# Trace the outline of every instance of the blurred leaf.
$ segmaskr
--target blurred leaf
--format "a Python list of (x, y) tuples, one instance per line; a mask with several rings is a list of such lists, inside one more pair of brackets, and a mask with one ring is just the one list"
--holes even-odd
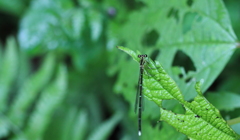
[(28, 57), (27, 56), (25, 52), (21, 51), (19, 53), (19, 62), (18, 66), (19, 65), (17, 77), (15, 77), (16, 79), (16, 85), (17, 89), (21, 88), (23, 85), (23, 81), (25, 81), (28, 77), (31, 70), (31, 59)]
[(63, 64), (58, 67), (58, 71), (57, 76), (54, 82), (48, 86), (47, 87), (42, 93), (40, 98), (38, 102), (35, 110), (31, 116), (26, 128), (25, 133), (27, 139), (33, 139), (37, 140), (38, 139), (42, 139), (44, 131), (49, 122), (54, 110), (61, 102), (66, 92), (67, 86), (67, 73), (66, 68)]
[(210, 92), (208, 93), (206, 97), (209, 101), (210, 102), (217, 108), (220, 110), (231, 111), (237, 108), (240, 108), (240, 95), (234, 93), (228, 92), (222, 92), (224, 91), (216, 93)]
[[(223, 72), (227, 75), (224, 77), (224, 81), (223, 81), (218, 85), (217, 90), (225, 92), (225, 91), (229, 91), (229, 90), (234, 93), (240, 93), (239, 85), (238, 82), (239, 84), (240, 75), (237, 73), (239, 72), (238, 69), (234, 70), (231, 69), (230, 71)], [(238, 61), (238, 59), (235, 60)], [(228, 74), (231, 73), (231, 75)], [(220, 76), (219, 78), (221, 78)]]
[(73, 107), (69, 107), (71, 108), (67, 111), (66, 110), (67, 114), (66, 112), (66, 118), (64, 120), (63, 125), (61, 131), (62, 129), (61, 136), (61, 140), (69, 140), (67, 139), (71, 138), (71, 133), (73, 126), (75, 123), (75, 118), (77, 114), (77, 108)]
[(88, 139), (89, 140), (94, 140), (98, 139), (99, 140), (103, 140), (107, 139), (110, 135), (114, 128), (120, 120), (122, 118), (122, 114), (119, 112), (117, 113), (116, 113), (108, 120), (104, 122), (99, 126), (94, 129), (90, 135)]
[(88, 14), (89, 17), (88, 17), (91, 22), (90, 21), (91, 33), (92, 40), (96, 41), (97, 40), (98, 40), (100, 36), (103, 29), (101, 28), (103, 28), (102, 25), (102, 18), (100, 13), (92, 11), (89, 11)]
[(1, 43), (0, 44), (0, 65), (1, 67), (1, 63), (3, 58), (2, 54), (3, 56), (3, 50), (2, 49), (3, 47)]
[[(158, 122), (155, 121), (153, 125), (153, 123), (149, 123), (149, 121), (143, 120), (143, 125), (142, 123), (143, 131), (143, 136), (142, 134), (141, 139), (143, 140), (151, 138), (153, 140), (159, 140), (160, 137), (161, 139), (162, 140), (186, 140), (187, 138), (187, 136), (181, 133), (180, 133), (172, 126), (163, 121), (162, 122), (158, 121)], [(174, 106), (176, 107), (171, 111), (176, 112), (180, 112), (178, 111), (182, 110), (182, 107), (178, 106)], [(146, 111), (150, 109), (147, 109), (143, 111), (145, 112)], [(151, 122), (153, 122), (154, 119), (151, 119)], [(158, 106), (158, 109), (155, 109), (156, 112), (159, 108)], [(159, 114), (158, 117), (159, 119)], [(150, 100), (149, 102), (151, 102)], [(161, 114), (160, 115), (161, 117)]]
[[(32, 2), (29, 10), (26, 13), (20, 24), (20, 30), (18, 34), (18, 38), (20, 43), (20, 47), (26, 52), (30, 55), (36, 55), (43, 54), (50, 51), (58, 54), (61, 56), (69, 56), (73, 64), (76, 69), (81, 71), (85, 70), (89, 63), (98, 56), (102, 54), (106, 45), (105, 43), (105, 39), (103, 39), (104, 23), (103, 21), (104, 17), (102, 11), (91, 6), (91, 7), (78, 6), (74, 7), (73, 1), (67, 1), (63, 0), (59, 1), (53, 0), (55, 1), (47, 0), (43, 1), (39, 0), (36, 0)], [(43, 20), (39, 20), (40, 17)]]
[[(232, 140), (240, 138), (240, 136), (235, 133), (227, 124), (226, 122), (221, 116), (218, 110), (205, 99), (200, 90), (200, 82), (197, 83), (195, 87), (198, 94), (194, 99), (194, 101), (190, 102), (185, 101), (181, 92), (177, 85), (165, 71), (159, 62), (154, 62), (150, 59), (146, 57), (146, 63), (144, 71), (143, 80), (143, 92), (146, 97), (150, 100), (155, 102), (160, 108), (161, 115), (160, 120), (164, 121), (175, 127), (179, 131), (185, 134), (192, 139), (208, 139), (215, 140), (216, 138), (225, 139), (230, 139)], [(162, 106), (162, 100), (175, 100), (182, 104), (186, 110), (185, 114), (178, 114), (168, 110), (165, 110)], [(140, 58), (137, 58), (137, 54), (138, 54), (127, 48), (121, 47), (117, 47), (130, 55), (134, 60), (138, 62)]]
[(237, 0), (224, 0), (224, 5), (225, 3), (227, 10), (228, 8), (228, 12), (230, 16), (232, 25), (235, 32), (238, 38), (240, 37), (240, 29), (239, 22), (240, 18), (239, 7), (240, 2)]
[(46, 8), (52, 8), (50, 7), (55, 8), (60, 8), (65, 10), (73, 7), (74, 5), (73, 6), (73, 1), (61, 0), (35, 0), (30, 4), (32, 4), (32, 8), (35, 9), (42, 9), (43, 7)]
[(76, 9), (73, 14), (72, 21), (72, 26), (73, 28), (69, 34), (74, 34), (72, 36), (74, 37), (72, 38), (79, 39), (81, 37), (82, 29), (83, 31), (85, 19), (84, 12), (82, 9)]
[[(176, 129), (165, 122), (161, 122), (161, 125), (159, 125), (159, 122), (155, 127), (151, 126), (151, 124), (147, 123), (146, 122), (143, 128), (143, 136), (142, 134), (141, 138), (143, 140), (151, 138), (151, 140), (159, 140), (160, 137), (161, 139), (162, 140), (185, 140), (187, 138), (184, 134), (180, 133), (178, 133)], [(159, 127), (161, 127), (161, 131), (159, 133)]]
[(5, 11), (9, 13), (13, 14), (17, 16), (21, 16), (21, 15), (24, 11), (25, 10), (27, 1), (25, 0), (13, 0), (9, 1), (7, 0), (0, 0), (0, 9), (3, 11)]
[(9, 134), (9, 132), (10, 126), (8, 120), (5, 118), (7, 117), (2, 114), (0, 114), (0, 138), (5, 137)]
[[(127, 43), (125, 45), (132, 49), (139, 49), (150, 56), (157, 50), (160, 50), (160, 53), (156, 55), (156, 59), (159, 60), (166, 70), (179, 85), (179, 87), (184, 94), (186, 99), (190, 100), (196, 95), (193, 88), (196, 81), (204, 79), (204, 82), (201, 89), (205, 92), (222, 70), (231, 56), (237, 45), (237, 39), (232, 29), (228, 15), (228, 14), (221, 0), (215, 0), (211, 1), (205, 0), (194, 0), (190, 6), (185, 0), (171, 0), (170, 2), (153, 0), (149, 1), (143, 0), (145, 6), (139, 10), (130, 14), (129, 13), (128, 21), (121, 30), (119, 37)], [(181, 73), (173, 73), (177, 69), (172, 67), (175, 56), (177, 51), (181, 51), (190, 58), (195, 69), (188, 71), (185, 69), (186, 74), (182, 70)], [(134, 82), (127, 79), (118, 83), (121, 87), (125, 81), (128, 84)], [(146, 41), (151, 41), (150, 45), (143, 42), (146, 37)], [(156, 37), (156, 41), (151, 42), (152, 37)], [(181, 59), (176, 60), (181, 62)], [(180, 68), (184, 66), (179, 66)], [(183, 75), (182, 77), (178, 75)]]
[(1, 63), (0, 68), (0, 111), (2, 111), (6, 109), (7, 101), (7, 96), (9, 92), (15, 77), (17, 73), (18, 65), (18, 55), (16, 41), (12, 37), (7, 40), (7, 42), (6, 49), (3, 56), (2, 55), (2, 59), (0, 59)]
[(233, 130), (239, 134), (240, 136), (240, 123), (236, 124), (231, 126)]
[(87, 130), (88, 126), (87, 127), (88, 123), (88, 115), (86, 111), (81, 110), (81, 112), (80, 110), (75, 120), (74, 127), (71, 129), (73, 129), (72, 134), (72, 140), (84, 140), (86, 134), (88, 129)]
[[(71, 32), (77, 31), (73, 29), (75, 22), (76, 14), (79, 14), (79, 10), (75, 9), (72, 9), (72, 6), (66, 6), (66, 3), (73, 3), (70, 1), (52, 1), (48, 0), (44, 1), (38, 0), (32, 1), (31, 7), (23, 19), (20, 26), (20, 31), (18, 36), (20, 44), (20, 47), (28, 52), (35, 54), (43, 53), (49, 50), (54, 50), (58, 48), (64, 49), (71, 44), (74, 44)], [(37, 19), (41, 18), (41, 20)]]
[(10, 110), (9, 115), (12, 121), (19, 126), (21, 126), (26, 116), (26, 112), (29, 108), (32, 103), (44, 86), (46, 86), (50, 79), (54, 69), (54, 58), (53, 54), (49, 54), (45, 59), (43, 64), (40, 69), (29, 78), (24, 81), (23, 80), (23, 84), (17, 96), (12, 105)]

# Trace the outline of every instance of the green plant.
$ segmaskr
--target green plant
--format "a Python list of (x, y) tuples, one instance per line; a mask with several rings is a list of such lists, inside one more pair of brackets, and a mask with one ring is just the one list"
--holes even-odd
[[(203, 82), (201, 89), (203, 93), (210, 87), (222, 71), (232, 55), (238, 49), (238, 41), (232, 29), (228, 14), (221, 0), (208, 1), (202, 0), (191, 1), (189, 0), (175, 1), (173, 0), (169, 2), (161, 1), (141, 1), (143, 6), (139, 9), (132, 12), (129, 16), (127, 24), (125, 24), (117, 36), (125, 42), (122, 45), (132, 49), (133, 50), (142, 50), (140, 51), (161, 63), (166, 71), (177, 84), (182, 93), (185, 100), (190, 101), (197, 95), (194, 88), (195, 83), (203, 78)], [(115, 68), (120, 70), (119, 77), (115, 86), (115, 91), (123, 94), (125, 98), (130, 104), (131, 110), (133, 110), (135, 95), (129, 93), (136, 93), (135, 88), (138, 74), (137, 65), (130, 61), (127, 61), (126, 56), (118, 56), (118, 60), (112, 61), (120, 63)], [(143, 130), (143, 133), (151, 133), (152, 135), (143, 136), (143, 139), (147, 139), (147, 137), (163, 137), (166, 139), (177, 137), (185, 137), (170, 128), (165, 127), (165, 123), (152, 127), (151, 131), (157, 131), (159, 125), (162, 126), (159, 134), (149, 132), (149, 129)], [(143, 118), (147, 123), (151, 122), (153, 118), (158, 119), (156, 113), (152, 114), (150, 112), (156, 112), (156, 106), (148, 102), (147, 101)], [(164, 107), (178, 113), (183, 113), (183, 108), (175, 101), (163, 101)], [(233, 109), (239, 107), (238, 102), (232, 100), (229, 108)], [(236, 109), (235, 111), (235, 117), (240, 117)], [(228, 96), (225, 101), (229, 100), (232, 96)], [(143, 120), (143, 127), (147, 127), (148, 124), (144, 124)], [(239, 94), (234, 94), (239, 98)], [(160, 133), (162, 132), (169, 132), (167, 133)]]
[[(212, 140), (216, 139), (233, 140), (240, 138), (240, 135), (236, 134), (227, 124), (227, 123), (222, 117), (217, 109), (211, 104), (210, 104), (202, 94), (200, 90), (200, 82), (196, 83), (195, 88), (198, 94), (191, 103), (184, 100), (183, 95), (180, 90), (176, 84), (165, 71), (158, 61), (154, 62), (150, 59), (147, 60), (145, 67), (143, 83), (144, 92), (143, 92), (148, 99), (155, 102), (160, 108), (161, 115), (160, 118), (161, 121), (164, 121), (175, 127), (178, 131), (183, 133), (187, 135), (190, 139), (196, 139), (200, 140), (201, 139), (205, 140), (207, 139)], [(185, 114), (178, 114), (173, 112), (169, 110), (164, 109), (162, 104), (163, 100), (175, 100), (184, 107), (186, 111)], [(137, 52), (137, 54), (133, 51), (123, 47), (117, 47), (130, 55), (135, 61), (139, 62), (139, 58), (137, 56), (142, 53)]]
[[(24, 52), (20, 56), (16, 49), (17, 45), (14, 39), (10, 38), (7, 43), (6, 50), (1, 60), (1, 85), (1, 114), (0, 137), (6, 137), (13, 133), (15, 138), (12, 139), (42, 139), (43, 133), (49, 123), (51, 117), (55, 109), (59, 104), (62, 100), (66, 92), (67, 85), (66, 81), (67, 77), (66, 72), (67, 74), (66, 67), (62, 64), (57, 64), (56, 70), (57, 72), (55, 75), (53, 72), (55, 66), (54, 57), (51, 53), (46, 57), (42, 66), (38, 71), (32, 74), (26, 73), (28, 67), (23, 67), (17, 64), (28, 65), (26, 59), (24, 59)], [(18, 92), (16, 93), (14, 92), (10, 97), (9, 93), (11, 90)], [(14, 79), (21, 80), (17, 82)], [(15, 95), (14, 99), (10, 98)], [(51, 78), (55, 78), (52, 82)], [(19, 90), (12, 90), (15, 88)], [(17, 69), (21, 69), (18, 72)], [(51, 81), (51, 84), (47, 84)], [(24, 77), (22, 80), (22, 76)], [(10, 102), (7, 100), (11, 100)]]
[[(163, 121), (158, 123), (160, 111), (158, 106), (153, 102), (145, 100), (145, 109), (143, 115), (143, 133), (142, 137), (137, 137), (137, 117), (133, 110), (138, 74), (138, 65), (116, 49), (116, 45), (125, 46), (134, 50), (139, 50), (151, 58), (160, 62), (171, 77), (177, 84), (183, 94), (184, 100), (190, 102), (197, 94), (194, 88), (196, 82), (204, 79), (201, 90), (210, 102), (220, 110), (223, 118), (229, 122), (234, 122), (239, 116), (240, 106), (234, 99), (240, 98), (238, 85), (240, 77), (238, 66), (238, 40), (234, 33), (238, 35), (239, 29), (237, 6), (240, 2), (236, 0), (225, 1), (233, 23), (233, 32), (225, 5), (221, 0), (172, 0), (168, 1), (162, 0), (123, 0), (119, 1), (107, 0), (24, 0), (20, 2), (7, 2), (0, 0), (0, 24), (1, 28), (0, 39), (2, 44), (0, 48), (0, 97), (1, 102), (0, 137), (4, 139), (14, 139), (26, 138), (50, 140), (55, 139), (63, 140), (108, 139), (163, 139), (186, 140), (187, 136), (179, 132), (175, 128)], [(168, 101), (164, 100), (162, 105), (167, 109), (179, 114), (184, 113), (184, 108), (176, 101), (172, 100)], [(17, 36), (15, 49), (5, 44), (5, 37), (11, 35)], [(7, 21), (16, 22), (16, 31), (10, 32), (5, 26), (10, 25)], [(57, 79), (64, 79), (65, 87), (56, 82)], [(239, 134), (239, 123), (231, 126)], [(44, 95), (49, 95), (48, 91), (62, 97), (49, 96), (50, 100)], [(217, 102), (214, 98), (218, 98), (227, 105)], [(5, 57), (6, 53), (13, 56)], [(4, 35), (4, 28), (8, 33)], [(3, 20), (5, 24), (1, 27)], [(59, 90), (65, 88), (63, 92)], [(40, 114), (44, 114), (42, 118)]]

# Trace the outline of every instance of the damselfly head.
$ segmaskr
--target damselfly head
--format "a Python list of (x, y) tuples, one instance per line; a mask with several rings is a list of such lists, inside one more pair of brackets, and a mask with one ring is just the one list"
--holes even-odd
[(147, 54), (143, 54), (145, 55), (138, 55), (139, 58), (146, 57), (147, 57)]

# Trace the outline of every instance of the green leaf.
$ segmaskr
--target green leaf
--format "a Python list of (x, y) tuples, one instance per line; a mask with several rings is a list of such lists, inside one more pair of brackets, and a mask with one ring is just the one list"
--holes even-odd
[(13, 80), (14, 80), (17, 73), (18, 65), (18, 58), (19, 56), (17, 54), (17, 47), (15, 39), (11, 37), (12, 38), (8, 38), (6, 47), (6, 51), (5, 51), (3, 56), (2, 56), (0, 68), (0, 109), (2, 112), (5, 108), (6, 110), (7, 100), (7, 96), (9, 93), (10, 89), (12, 86)]
[(140, 60), (137, 56), (138, 55), (141, 53), (136, 54), (135, 52), (130, 49), (120, 46), (117, 46), (117, 48), (125, 52), (130, 55), (133, 59), (134, 60), (137, 62), (141, 61)]
[(0, 67), (2, 62), (3, 56), (2, 57), (3, 54), (3, 48), (2, 50), (3, 47), (1, 43), (0, 44)]
[(205, 99), (202, 95), (199, 88), (199, 86), (197, 83), (196, 88), (198, 94), (191, 103), (187, 102), (183, 104), (186, 110), (186, 114), (176, 114), (172, 112), (161, 109), (162, 114), (160, 119), (165, 121), (177, 128), (176, 129), (185, 134), (190, 138), (195, 139), (203, 139), (203, 140), (207, 139), (211, 140), (220, 139), (229, 140), (227, 139), (235, 140), (239, 138), (240, 138), (227, 124), (225, 120), (220, 115), (218, 110)]
[[(134, 10), (128, 14), (128, 19), (116, 35), (124, 44), (124, 45), (133, 50), (140, 50), (144, 54), (155, 57), (153, 58), (159, 61), (165, 70), (178, 85), (179, 88), (183, 94), (184, 100), (192, 100), (196, 95), (194, 88), (195, 82), (203, 79), (202, 87), (201, 88), (204, 93), (223, 69), (235, 50), (238, 42), (236, 37), (232, 29), (228, 14), (221, 0), (212, 0), (211, 2), (206, 0), (194, 0), (190, 5), (188, 0), (173, 0), (169, 1), (159, 0), (141, 0), (143, 6), (136, 10)], [(114, 87), (115, 92), (122, 93), (124, 97), (129, 103), (132, 108), (134, 105), (134, 101), (135, 97), (138, 72), (138, 66), (133, 64), (127, 57), (121, 55), (117, 55), (112, 63), (115, 68), (115, 72), (119, 72), (117, 81)], [(175, 61), (179, 61), (187, 65), (185, 61), (178, 57), (179, 52), (187, 56), (192, 63), (193, 71), (191, 68), (189, 71), (185, 65), (175, 65)], [(143, 116), (149, 117), (148, 112), (144, 112)], [(152, 107), (148, 106), (144, 107), (147, 108), (153, 112)], [(177, 106), (176, 102), (171, 107)], [(172, 98), (171, 95), (165, 98)], [(162, 104), (166, 106), (166, 101)], [(133, 113), (133, 108), (129, 110)], [(154, 42), (153, 38), (156, 38)], [(116, 66), (116, 60), (118, 65)]]
[(45, 130), (48, 124), (55, 109), (61, 102), (66, 92), (67, 86), (67, 71), (65, 66), (64, 65), (60, 65), (58, 68), (58, 71), (56, 79), (48, 86), (46, 88), (42, 93), (42, 94), (38, 102), (35, 110), (31, 116), (26, 129), (24, 132), (27, 139), (42, 139), (43, 137), (44, 130)]
[[(186, 140), (187, 136), (181, 133), (178, 133), (176, 129), (173, 127), (169, 125), (165, 122), (162, 122), (160, 126), (158, 125), (161, 123), (159, 123), (155, 126), (154, 127), (150, 124), (144, 123), (143, 121), (143, 136), (142, 134), (141, 139), (143, 139), (143, 140), (151, 138), (153, 140), (159, 140), (157, 139), (166, 140)], [(161, 127), (161, 131), (159, 131), (159, 127)]]
[[(46, 0), (47, 1), (36, 0), (31, 3), (31, 6), (24, 16), (21, 22), (20, 26), (20, 30), (18, 36), (20, 47), (27, 52), (31, 54), (42, 54), (49, 50), (62, 49), (66, 49), (67, 46), (71, 44), (78, 43), (76, 39), (80, 33), (75, 33), (80, 30), (76, 30), (76, 21), (75, 19), (77, 15), (82, 16), (81, 10), (73, 9), (72, 1), (67, 1), (63, 0), (55, 1), (57, 0), (52, 1)], [(77, 21), (77, 23), (81, 23), (81, 21)], [(39, 20), (40, 17), (43, 20)]]
[(45, 85), (46, 86), (50, 79), (53, 73), (55, 63), (53, 54), (49, 54), (45, 59), (43, 64), (39, 70), (24, 81), (23, 80), (23, 84), (20, 89), (18, 94), (11, 107), (9, 111), (9, 116), (14, 123), (19, 126), (21, 126), (23, 123), (24, 118), (25, 120), (27, 110), (29, 109), (30, 105), (31, 105), (38, 94), (42, 89)]
[(239, 135), (240, 133), (240, 123), (236, 124), (231, 126), (233, 130), (235, 130)]
[(81, 9), (76, 9), (73, 14), (72, 23), (73, 28), (70, 33), (70, 34), (74, 34), (73, 35), (72, 37), (76, 39), (79, 39), (81, 35), (82, 31), (84, 28), (84, 23), (85, 19), (83, 10)]
[(64, 122), (62, 123), (61, 132), (60, 130), (61, 134), (61, 140), (67, 140), (71, 138), (72, 134), (72, 129), (75, 123), (75, 119), (77, 115), (78, 112), (76, 111), (78, 111), (76, 107), (69, 107), (69, 110), (66, 110), (66, 117), (64, 118)]
[(22, 0), (16, 0), (10, 1), (0, 0), (0, 9), (3, 11), (8, 12), (12, 14), (17, 16), (21, 16), (22, 12), (23, 14), (25, 7), (26, 9), (27, 2)]
[[(221, 0), (214, 0), (210, 1), (206, 0), (196, 0), (192, 1), (192, 5), (187, 4), (187, 0), (171, 0), (170, 2), (154, 0), (149, 1), (145, 0), (141, 1), (146, 5), (139, 10), (131, 13), (128, 18), (128, 22), (124, 25), (119, 34), (119, 38), (123, 40), (130, 49), (138, 49), (149, 55), (153, 55), (156, 50), (160, 50), (160, 53), (156, 55), (156, 59), (163, 65), (165, 69), (172, 77), (175, 81), (179, 83), (179, 87), (183, 92), (185, 96), (183, 97), (188, 100), (192, 99), (196, 94), (193, 87), (196, 81), (203, 79), (202, 90), (205, 91), (213, 82), (222, 70), (228, 61), (237, 45), (237, 39), (232, 29), (228, 14)], [(173, 68), (173, 62), (178, 51), (182, 52), (188, 56), (192, 62), (195, 69), (191, 71), (183, 70), (178, 70), (182, 73), (175, 73), (176, 68)], [(152, 37), (156, 37), (156, 42), (151, 42)], [(152, 43), (144, 43), (145, 40)], [(177, 68), (182, 69), (181, 65)], [(182, 77), (178, 75), (184, 75)]]
[(97, 40), (98, 40), (100, 36), (103, 29), (101, 28), (103, 28), (102, 25), (102, 17), (100, 13), (96, 12), (91, 10), (91, 11), (88, 12), (88, 17), (89, 15), (88, 19), (92, 22), (90, 23), (91, 31), (91, 36), (92, 40), (96, 41)]
[(123, 114), (122, 115), (119, 111), (118, 113), (116, 113), (108, 120), (104, 122), (98, 127), (92, 131), (92, 132), (88, 138), (88, 140), (93, 140), (97, 139), (100, 140), (104, 140), (108, 138), (108, 137), (111, 133), (116, 125), (120, 120), (121, 119)]
[(85, 134), (86, 136), (88, 121), (89, 121), (88, 119), (88, 115), (86, 111), (82, 110), (77, 114), (76, 120), (75, 118), (73, 129), (72, 127), (72, 140), (84, 140)]
[[(221, 116), (218, 110), (211, 104), (205, 99), (200, 90), (200, 83), (198, 82), (195, 87), (196, 91), (197, 91), (197, 95), (192, 102), (188, 102), (184, 100), (183, 96), (180, 90), (176, 84), (172, 79), (165, 71), (158, 61), (153, 62), (149, 57), (146, 62), (143, 79), (143, 92), (146, 97), (150, 100), (154, 101), (160, 108), (161, 114), (160, 120), (164, 121), (168, 123), (174, 127), (180, 132), (186, 134), (189, 138), (194, 139), (201, 139), (206, 140), (204, 139), (215, 140), (215, 139), (234, 140), (240, 138), (240, 136), (235, 133), (227, 124), (226, 122)], [(186, 111), (185, 114), (178, 114), (163, 108), (162, 103), (163, 100), (176, 100), (180, 104), (182, 104)], [(131, 50), (123, 47), (118, 48), (122, 50), (129, 54), (133, 59), (137, 61), (137, 54)]]
[(9, 121), (8, 121), (6, 116), (3, 115), (5, 114), (0, 114), (0, 137), (3, 138), (1, 137), (6, 137), (9, 133), (10, 128)]
[(209, 92), (206, 97), (209, 101), (210, 102), (217, 108), (220, 110), (231, 111), (237, 108), (240, 108), (240, 95), (239, 95), (235, 93), (227, 92), (222, 92), (224, 91), (217, 93)]

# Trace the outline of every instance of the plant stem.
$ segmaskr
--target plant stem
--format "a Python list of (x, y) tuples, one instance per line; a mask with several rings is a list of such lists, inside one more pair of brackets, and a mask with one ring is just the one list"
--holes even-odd
[(235, 118), (227, 121), (228, 126), (229, 125), (233, 125), (239, 123), (240, 123), (240, 117), (236, 118)]

